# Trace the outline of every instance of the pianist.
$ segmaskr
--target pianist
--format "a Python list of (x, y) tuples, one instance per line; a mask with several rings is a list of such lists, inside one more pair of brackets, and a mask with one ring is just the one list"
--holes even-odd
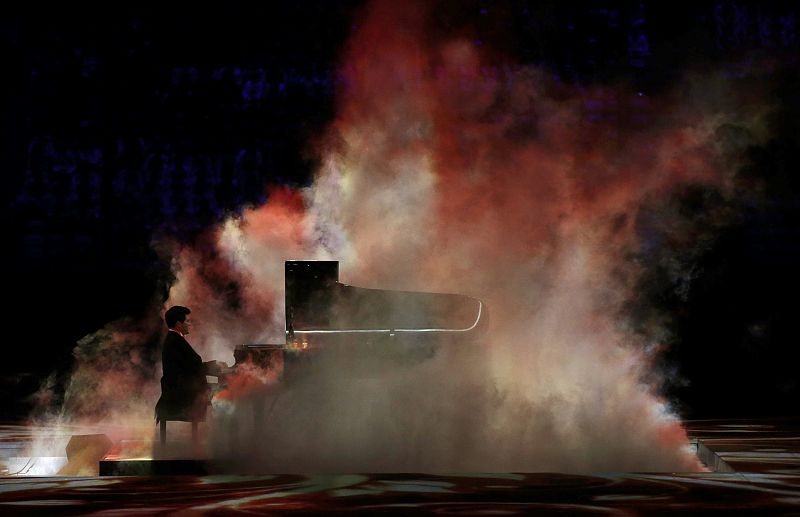
[(168, 333), (163, 342), (162, 355), (162, 372), (161, 385), (162, 393), (155, 410), (157, 423), (172, 420), (193, 422), (204, 421), (209, 392), (206, 377), (207, 372), (219, 364), (215, 360), (204, 363), (184, 337), (189, 334), (191, 323), (188, 316), (191, 312), (187, 307), (174, 306), (166, 311), (164, 318), (168, 328)]

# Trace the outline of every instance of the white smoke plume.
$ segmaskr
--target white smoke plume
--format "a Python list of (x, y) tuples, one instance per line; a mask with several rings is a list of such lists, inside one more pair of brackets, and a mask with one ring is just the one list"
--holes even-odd
[[(189, 247), (162, 240), (158, 246), (172, 257), (175, 279), (166, 305), (188, 305), (196, 324), (188, 340), (204, 358), (231, 362), (234, 345), (284, 341), (283, 272), (285, 259), (339, 260), (341, 282), (371, 288), (460, 293), (484, 300), (490, 313), (490, 329), (482, 345), (445, 345), (427, 362), (399, 365), (389, 356), (365, 357), (343, 350), (311, 362), (301, 380), (282, 384), (271, 371), (249, 370), (253, 383), (239, 378), (214, 401), (211, 453), (242, 460), (241, 469), (277, 472), (700, 470), (677, 415), (658, 393), (661, 373), (652, 368), (662, 345), (652, 337), (670, 333), (668, 328), (655, 328), (645, 336), (633, 329), (628, 312), (646, 264), (638, 260), (642, 236), (636, 222), (642, 211), (655, 211), (686, 185), (704, 185), (727, 193), (731, 188), (732, 167), (715, 141), (715, 131), (727, 121), (736, 104), (698, 98), (695, 80), (660, 98), (641, 97), (623, 85), (578, 89), (555, 81), (544, 69), (514, 64), (467, 39), (428, 33), (427, 8), (421, 3), (374, 2), (367, 8), (342, 57), (338, 112), (317, 149), (320, 164), (310, 188), (271, 187), (267, 204), (242, 211)], [(157, 376), (108, 364), (128, 338), (112, 326), (79, 346), (78, 376), (72, 381), (74, 409), (98, 419), (148, 415), (157, 397)], [(140, 387), (134, 408), (93, 408), (89, 390), (111, 398)], [(680, 228), (679, 214), (664, 210), (662, 226)], [(260, 421), (252, 423), (254, 403), (263, 409)]]
[[(350, 357), (316, 361), (303, 381), (274, 388), (262, 402), (267, 414), (254, 441), (225, 445), (232, 431), (216, 428), (218, 449), (247, 457), (252, 466), (276, 472), (340, 471), (621, 470), (700, 470), (677, 416), (660, 396), (653, 362), (661, 346), (632, 331), (625, 311), (645, 265), (636, 260), (640, 239), (635, 222), (641, 209), (662, 202), (687, 185), (706, 185), (726, 191), (731, 177), (713, 137), (723, 114), (686, 101), (680, 91), (657, 99), (642, 98), (623, 86), (577, 90), (549, 79), (544, 70), (513, 65), (464, 39), (438, 39), (425, 32), (425, 7), (376, 2), (370, 6), (344, 54), (338, 115), (319, 150), (320, 166), (312, 186), (300, 192), (274, 188), (268, 203), (226, 223), (217, 233), (211, 265), (238, 286), (234, 309), (210, 287), (208, 251), (182, 250), (177, 262), (178, 279), (169, 302), (192, 306), (206, 323), (193, 342), (206, 354), (228, 354), (233, 343), (283, 339), (283, 261), (287, 259), (339, 259), (341, 281), (362, 287), (460, 293), (485, 300), (491, 315), (491, 329), (482, 347), (445, 346), (428, 362), (402, 368), (388, 361), (365, 375), (349, 367), (368, 358)], [(616, 116), (593, 122), (586, 111), (599, 102), (617, 108)], [(237, 433), (249, 427), (248, 404), (239, 405)], [(632, 113), (647, 114), (647, 123), (619, 119)]]

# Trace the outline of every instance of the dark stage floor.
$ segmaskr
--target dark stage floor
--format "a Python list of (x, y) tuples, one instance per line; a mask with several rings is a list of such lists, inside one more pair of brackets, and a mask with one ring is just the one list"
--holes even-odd
[[(504, 515), (536, 513), (542, 515), (658, 515), (675, 514), (800, 515), (800, 418), (775, 420), (714, 420), (685, 422), (703, 460), (717, 471), (704, 473), (596, 473), (581, 475), (556, 473), (428, 474), (379, 474), (227, 476), (123, 476), (99, 477), (7, 476), (0, 479), (0, 513), (36, 513), (52, 515), (92, 514), (101, 515), (187, 513), (273, 513), (277, 514), (370, 513), (405, 515), (410, 513)], [(7, 470), (12, 467), (10, 459), (31, 435), (31, 429), (18, 426), (2, 427), (3, 460)]]

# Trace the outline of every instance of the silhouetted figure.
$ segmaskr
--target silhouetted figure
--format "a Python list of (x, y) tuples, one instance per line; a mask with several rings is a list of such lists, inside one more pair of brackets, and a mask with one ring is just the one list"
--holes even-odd
[(161, 444), (166, 442), (166, 420), (192, 422), (192, 435), (194, 441), (197, 437), (197, 423), (205, 420), (205, 414), (209, 396), (209, 390), (206, 378), (207, 371), (216, 365), (216, 360), (204, 363), (185, 338), (189, 331), (191, 323), (187, 317), (191, 312), (187, 307), (175, 306), (166, 311), (164, 319), (169, 329), (162, 348), (162, 366), (163, 374), (161, 380), (162, 395), (156, 405), (156, 420), (161, 426)]

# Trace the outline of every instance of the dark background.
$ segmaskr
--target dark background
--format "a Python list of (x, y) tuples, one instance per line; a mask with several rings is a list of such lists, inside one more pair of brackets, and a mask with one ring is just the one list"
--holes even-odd
[[(230, 2), (224, 10), (144, 9), (115, 11), (38, 8), (0, 18), (3, 62), (2, 219), (6, 245), (1, 261), (6, 275), (5, 357), (0, 372), (1, 420), (18, 420), (30, 411), (31, 395), (50, 372), (68, 372), (74, 342), (116, 318), (140, 315), (152, 300), (163, 296), (169, 268), (150, 248), (152, 236), (164, 232), (190, 243), (208, 226), (247, 205), (265, 200), (264, 183), (307, 185), (314, 163), (305, 143), (319, 135), (334, 113), (335, 92), (342, 86), (335, 62), (346, 38), (357, 27), (360, 2), (302, 1), (252, 6)], [(798, 9), (793, 3), (697, 2), (681, 4), (658, 2), (437, 1), (431, 31), (470, 35), (521, 62), (542, 65), (561, 80), (578, 86), (625, 81), (649, 96), (668, 89), (688, 69), (725, 69), (728, 79), (745, 89), (749, 82), (769, 92), (771, 139), (757, 146), (748, 144), (746, 129), (732, 127), (722, 138), (742, 140), (738, 174), (744, 194), (732, 202), (709, 190), (688, 190), (676, 196), (675, 204), (698, 232), (714, 235), (705, 248), (688, 254), (649, 227), (653, 257), (677, 256), (695, 265), (692, 283), (680, 285), (657, 259), (642, 283), (640, 305), (671, 313), (674, 333), (660, 365), (669, 373), (666, 391), (685, 417), (785, 415), (798, 414), (797, 337), (800, 237), (796, 149), (798, 145)], [(702, 217), (715, 209), (739, 214), (721, 224)], [(767, 57), (774, 62), (768, 70), (752, 65)], [(601, 105), (598, 110), (606, 114), (617, 108)]]

